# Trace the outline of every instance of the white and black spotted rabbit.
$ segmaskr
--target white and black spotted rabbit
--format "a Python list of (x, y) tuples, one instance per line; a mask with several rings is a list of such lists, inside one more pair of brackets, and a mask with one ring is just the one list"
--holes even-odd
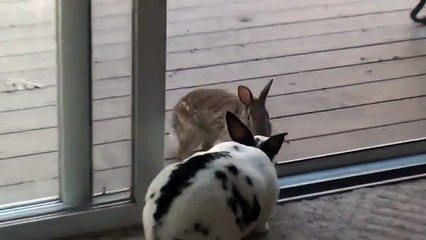
[(230, 136), (233, 141), (220, 143), (205, 152), (199, 152), (181, 162), (170, 165), (162, 170), (154, 179), (148, 189), (146, 196), (146, 204), (143, 210), (143, 221), (146, 240), (238, 240), (252, 232), (265, 233), (268, 229), (267, 224), (278, 197), (278, 190), (277, 177), (273, 159), (280, 149), (287, 133), (278, 134), (270, 137), (253, 136), (251, 132), (234, 114), (226, 112), (226, 121)]

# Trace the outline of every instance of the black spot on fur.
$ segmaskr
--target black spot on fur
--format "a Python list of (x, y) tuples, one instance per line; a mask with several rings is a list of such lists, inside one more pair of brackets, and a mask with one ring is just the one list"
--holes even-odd
[(238, 148), (240, 147), (236, 145), (232, 147), (237, 151), (241, 150)]
[(243, 231), (244, 227), (243, 229), (243, 225), (240, 217), (237, 217), (235, 220), (235, 222), (241, 231)]
[(249, 223), (256, 221), (259, 217), (261, 209), (260, 203), (259, 202), (256, 196), (254, 194), (253, 199), (253, 201), (252, 201), (250, 214), (247, 217), (246, 221)]
[(227, 166), (227, 168), (229, 171), (230, 172), (234, 175), (237, 176), (239, 172), (238, 168), (231, 164), (232, 165)]
[(229, 198), (228, 201), (228, 203), (227, 203), (231, 210), (234, 214), (235, 215), (237, 215), (237, 203), (235, 199), (233, 198)]
[(245, 176), (245, 179), (248, 185), (253, 186), (253, 183), (250, 177), (249, 176)]
[(249, 214), (250, 210), (250, 206), (247, 200), (243, 198), (243, 197), (240, 192), (234, 184), (232, 187), (232, 195), (236, 202), (238, 207), (241, 209), (242, 216), (242, 220), (245, 224), (245, 219)]
[(194, 226), (194, 231), (197, 232), (201, 233), (202, 235), (207, 236), (209, 235), (209, 231), (208, 228), (199, 223), (195, 223)]
[(154, 217), (155, 221), (159, 221), (163, 216), (167, 214), (171, 205), (175, 198), (179, 196), (183, 191), (186, 188), (191, 185), (191, 180), (199, 171), (204, 169), (208, 167), (211, 162), (217, 159), (224, 158), (231, 158), (229, 152), (225, 151), (221, 152), (206, 153), (202, 155), (198, 155), (193, 157), (182, 163), (182, 164), (172, 171), (167, 182), (160, 190), (159, 195), (156, 202), (157, 203), (157, 207), (153, 217)]
[(261, 208), (256, 196), (253, 196), (253, 200), (251, 206), (249, 203), (241, 194), (235, 185), (233, 185), (232, 190), (232, 195), (240, 209), (241, 209), (241, 223), (246, 226), (253, 222), (257, 220), (260, 214), (260, 212)]
[(194, 230), (196, 231), (200, 231), (201, 227), (200, 223), (195, 223), (194, 226)]
[(215, 177), (220, 180), (221, 180), (222, 184), (222, 188), (225, 190), (227, 190), (227, 184), (226, 186), (227, 180), (227, 176), (224, 172), (217, 170), (215, 173)]
[(153, 199), (155, 197), (155, 193), (153, 193), (150, 195), (150, 199)]

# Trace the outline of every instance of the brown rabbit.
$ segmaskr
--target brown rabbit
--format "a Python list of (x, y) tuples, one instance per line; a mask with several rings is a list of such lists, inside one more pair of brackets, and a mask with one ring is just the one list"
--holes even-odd
[(242, 122), (248, 126), (254, 135), (262, 135), (268, 137), (271, 135), (271, 126), (268, 112), (265, 106), (265, 101), (273, 81), (272, 78), (262, 90), (258, 98), (254, 98), (250, 89), (244, 86), (238, 86), (238, 96), (221, 89), (197, 89), (189, 93), (181, 99), (174, 108), (172, 124), (179, 143), (179, 151), (178, 156), (181, 160), (190, 156), (192, 151), (201, 144), (202, 151), (208, 150), (218, 141), (229, 141), (230, 137), (226, 130), (225, 121), (225, 114), (228, 110), (240, 118)]

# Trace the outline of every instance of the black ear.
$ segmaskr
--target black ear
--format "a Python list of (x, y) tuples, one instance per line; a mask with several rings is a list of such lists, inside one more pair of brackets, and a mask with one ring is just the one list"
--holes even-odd
[(247, 108), (254, 102), (254, 98), (252, 93), (250, 89), (244, 86), (238, 86), (238, 96), (240, 100)]
[(273, 160), (273, 159), (278, 153), (285, 139), (285, 136), (289, 133), (281, 133), (283, 134), (279, 134), (271, 136), (270, 138), (261, 144), (259, 148), (268, 156), (271, 161)]
[(273, 79), (271, 79), (265, 86), (262, 90), (259, 96), (259, 99), (263, 101), (264, 103), (269, 92), (271, 86), (273, 82)]
[(255, 146), (255, 142), (254, 137), (249, 129), (245, 124), (241, 122), (239, 118), (232, 113), (228, 111), (226, 113), (226, 121), (229, 134), (232, 140), (241, 144), (248, 146)]

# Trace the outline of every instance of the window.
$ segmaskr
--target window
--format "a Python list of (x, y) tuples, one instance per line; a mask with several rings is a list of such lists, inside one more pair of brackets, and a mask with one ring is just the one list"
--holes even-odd
[(58, 135), (57, 78), (57, 53), (55, 11), (54, 1), (33, 1), (27, 2), (15, 1), (1, 2), (0, 13), (2, 17), (0, 24), (0, 163), (0, 209), (37, 201), (58, 199), (59, 195), (58, 166)]
[(93, 141), (93, 194), (97, 196), (109, 195), (113, 193), (128, 197), (130, 193), (132, 157), (131, 147), (132, 87), (132, 46), (131, 42), (132, 32), (132, 1), (106, 1), (92, 0), (92, 16), (91, 20), (92, 26), (92, 71)]
[[(0, 239), (50, 238), (140, 223), (145, 191), (150, 181), (163, 165), (164, 117), (164, 86), (166, 14), (165, 1), (142, 1), (78, 0), (74, 1), (35, 0), (31, 1), (0, 1), (0, 11), (3, 17), (0, 21), (0, 79), (5, 81), (0, 82), (0, 186)], [(146, 22), (156, 22), (155, 27)], [(72, 221), (73, 229), (67, 227)]]

